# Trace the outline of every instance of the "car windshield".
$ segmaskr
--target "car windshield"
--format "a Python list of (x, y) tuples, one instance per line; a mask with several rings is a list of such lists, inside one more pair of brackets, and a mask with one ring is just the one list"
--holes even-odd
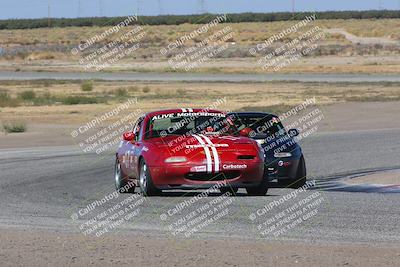
[(238, 131), (233, 122), (222, 113), (191, 112), (193, 113), (186, 112), (184, 113), (172, 113), (156, 115), (151, 118), (147, 124), (145, 138), (163, 137), (169, 135), (180, 135), (203, 134), (232, 135), (237, 135)]
[(250, 128), (258, 134), (266, 134), (270, 136), (273, 135), (275, 136), (287, 134), (282, 124), (277, 117), (272, 115), (260, 116), (244, 116), (236, 115), (231, 117), (239, 131), (245, 128)]

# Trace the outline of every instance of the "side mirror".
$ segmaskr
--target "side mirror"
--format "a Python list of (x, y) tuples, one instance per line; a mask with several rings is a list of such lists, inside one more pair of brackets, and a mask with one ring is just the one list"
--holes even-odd
[(245, 128), (239, 131), (239, 135), (245, 137), (249, 137), (253, 131), (251, 128)]
[(290, 129), (288, 132), (289, 136), (291, 137), (295, 137), (299, 135), (299, 131), (296, 129)]
[(135, 134), (132, 132), (125, 132), (123, 135), (123, 140), (131, 142), (135, 139)]

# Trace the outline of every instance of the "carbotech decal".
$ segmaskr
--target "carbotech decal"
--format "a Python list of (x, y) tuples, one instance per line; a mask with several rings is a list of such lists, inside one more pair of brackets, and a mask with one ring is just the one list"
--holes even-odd
[(230, 170), (246, 169), (247, 167), (247, 165), (245, 164), (225, 164), (221, 167), (225, 170), (225, 169)]

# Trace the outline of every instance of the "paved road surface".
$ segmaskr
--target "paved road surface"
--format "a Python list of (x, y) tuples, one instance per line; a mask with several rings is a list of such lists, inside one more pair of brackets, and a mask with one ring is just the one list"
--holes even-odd
[[(247, 197), (242, 190), (228, 203), (229, 213), (225, 216), (199, 230), (194, 236), (238, 237), (254, 239), (314, 240), (333, 242), (400, 242), (400, 215), (399, 194), (365, 193), (353, 193), (337, 191), (327, 191), (327, 187), (334, 187), (330, 181), (352, 174), (367, 171), (400, 168), (400, 145), (399, 141), (400, 129), (326, 133), (319, 133), (304, 140), (303, 147), (306, 157), (310, 178), (316, 179), (316, 188), (302, 193), (295, 198), (269, 211), (267, 216), (259, 216), (253, 221), (248, 217), (267, 205), (295, 191), (288, 189), (270, 189), (268, 197)], [(87, 220), (133, 195), (125, 194), (109, 201), (74, 222), (70, 217), (90, 203), (100, 200), (113, 192), (113, 157), (112, 152), (106, 155), (84, 154), (76, 147), (68, 147), (49, 147), (0, 150), (0, 226), (39, 229), (53, 229), (79, 232), (79, 226)], [(139, 205), (140, 214), (115, 228), (124, 231), (136, 231), (163, 236), (173, 236), (168, 226), (187, 214), (213, 200), (217, 201), (219, 194), (213, 192), (212, 197), (200, 199), (173, 216), (168, 216), (164, 222), (160, 218), (160, 214), (167, 214), (178, 204), (192, 199), (195, 194), (182, 195), (177, 193), (170, 193), (163, 197), (146, 198), (145, 202)], [(269, 234), (262, 236), (257, 226), (281, 212), (286, 208), (316, 193), (322, 199), (315, 215), (289, 230), (276, 236)]]
[(256, 82), (279, 81), (321, 82), (400, 82), (400, 76), (393, 74), (272, 74), (268, 73), (264, 74), (205, 74), (183, 73), (125, 73), (79, 72), (75, 73), (71, 72), (22, 72), (0, 71), (0, 80), (34, 80), (43, 79), (72, 80), (93, 79), (114, 81), (118, 80), (129, 81), (169, 81), (204, 82)]

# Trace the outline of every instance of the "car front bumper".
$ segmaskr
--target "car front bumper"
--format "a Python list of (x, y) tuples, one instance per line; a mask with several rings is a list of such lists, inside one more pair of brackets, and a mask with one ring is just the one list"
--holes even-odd
[(269, 181), (272, 181), (276, 179), (279, 180), (289, 180), (296, 179), (297, 175), (298, 166), (299, 166), (300, 159), (294, 158), (272, 158), (266, 160), (266, 164), (265, 169)]
[[(192, 168), (199, 165), (187, 164), (169, 164), (165, 166), (150, 166), (149, 168), (153, 183), (158, 189), (206, 189), (214, 186), (218, 186), (222, 187), (225, 184), (231, 187), (247, 187), (258, 186), (264, 178), (264, 162), (246, 162), (240, 163), (236, 162), (228, 163), (221, 163), (221, 171), (208, 173), (206, 172), (194, 172)], [(241, 165), (245, 164), (247, 168), (239, 169), (223, 169), (222, 166), (227, 165)]]

